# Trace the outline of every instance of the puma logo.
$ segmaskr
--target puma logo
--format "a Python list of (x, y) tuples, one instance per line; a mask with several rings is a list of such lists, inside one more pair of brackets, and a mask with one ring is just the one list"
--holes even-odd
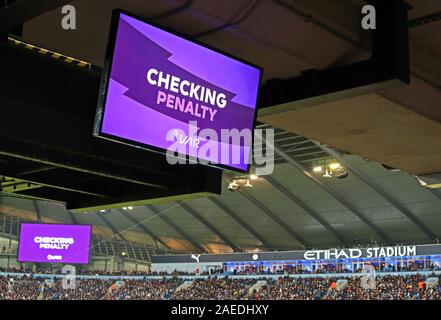
[(199, 263), (199, 259), (201, 255), (199, 254), (200, 255), (195, 256), (197, 255), (191, 255), (191, 259), (197, 260), (195, 261), (198, 263)]

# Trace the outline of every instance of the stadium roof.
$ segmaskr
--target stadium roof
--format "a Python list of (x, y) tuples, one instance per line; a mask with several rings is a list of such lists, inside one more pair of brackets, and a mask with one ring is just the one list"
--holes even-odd
[[(113, 210), (109, 214), (93, 213), (73, 214), (65, 211), (61, 204), (1, 197), (1, 213), (48, 222), (73, 222), (94, 224), (96, 232), (110, 236), (115, 233), (130, 241), (152, 245), (159, 240), (172, 251), (193, 252), (203, 249), (209, 252), (221, 252), (244, 249), (297, 249), (303, 246), (311, 248), (349, 245), (355, 241), (390, 244), (407, 242), (422, 243), (435, 242), (440, 235), (441, 223), (441, 192), (423, 188), (413, 176), (402, 171), (389, 171), (377, 162), (334, 151), (316, 142), (294, 134), (291, 126), (289, 131), (276, 129), (276, 167), (273, 175), (252, 181), (254, 188), (242, 188), (237, 192), (228, 192), (227, 185), (235, 176), (225, 172), (222, 196), (194, 199), (179, 203), (164, 203), (135, 208), (129, 211)], [(19, 17), (25, 23), (21, 40), (89, 62), (98, 67), (103, 66), (111, 9), (120, 7), (187, 34), (194, 38), (263, 67), (265, 71), (264, 80), (291, 77), (309, 69), (343, 65), (368, 58), (369, 37), (359, 29), (359, 6), (368, 2), (360, 0), (331, 1), (275, 0), (211, 0), (165, 1), (111, 0), (99, 1), (75, 0), (30, 1), (20, 0), (16, 5), (17, 11), (13, 21), (0, 10), (0, 28), (12, 27)], [(366, 134), (366, 140), (327, 139), (327, 129), (318, 137), (311, 136), (318, 128), (301, 128), (302, 134), (376, 160), (386, 159), (391, 164), (414, 173), (433, 173), (439, 170), (441, 147), (439, 142), (441, 115), (439, 104), (441, 77), (441, 46), (435, 35), (439, 34), (441, 4), (439, 0), (408, 1), (413, 8), (409, 13), (409, 28), (411, 43), (412, 85), (382, 93), (381, 97), (412, 110), (412, 117), (406, 115), (384, 125), (388, 130), (376, 131), (376, 136), (384, 137), (380, 141)], [(311, 175), (311, 167), (319, 160), (334, 159), (345, 165), (351, 174), (345, 179), (327, 179)], [(72, 2), (77, 11), (77, 31), (65, 31), (60, 26), (61, 10), (53, 8)], [(342, 124), (314, 112), (319, 127), (336, 127)], [(371, 157), (365, 152), (371, 148), (379, 153)], [(415, 130), (415, 113), (421, 121)], [(354, 135), (362, 136), (363, 131), (353, 131)], [(21, 6), (28, 6), (26, 11), (20, 11)]]
[[(48, 1), (19, 1), (12, 4), (9, 11), (5, 10), (0, 11), (1, 21), (0, 30), (24, 22), (21, 40), (85, 61), (99, 67), (103, 66), (112, 8), (122, 8), (197, 40), (249, 61), (264, 68), (264, 80), (295, 77), (305, 70), (339, 67), (367, 59), (371, 53), (370, 33), (360, 27), (360, 8), (371, 1), (361, 0), (327, 1), (312, 0), (183, 0), (151, 1), (147, 4), (136, 0), (112, 0), (100, 1), (74, 0), (52, 0)], [(366, 157), (413, 174), (426, 175), (441, 173), (441, 147), (438, 141), (441, 134), (440, 88), (441, 82), (441, 46), (436, 36), (440, 29), (441, 3), (437, 0), (408, 0), (409, 9), (408, 16), (411, 85), (394, 86), (334, 103), (317, 104), (308, 108), (291, 108), (290, 112), (274, 113), (271, 108), (260, 114), (260, 121), (328, 144), (345, 151)], [(61, 12), (59, 6), (68, 3), (74, 5), (77, 13), (77, 30), (63, 30), (60, 24)], [(329, 121), (315, 121), (320, 114)], [(286, 121), (295, 117), (298, 121)], [(381, 138), (382, 144), (376, 143)]]
[(305, 158), (301, 142), (295, 150), (287, 137), (300, 140), (299, 137), (276, 129), (276, 146), (276, 151), (280, 157), (273, 174), (251, 181), (253, 188), (241, 187), (237, 192), (228, 191), (228, 184), (235, 176), (231, 173), (224, 173), (223, 195), (209, 198), (199, 198), (177, 203), (164, 203), (134, 208), (130, 210), (113, 210), (109, 213), (93, 212), (79, 214), (67, 212), (61, 204), (39, 201), (24, 200), (10, 197), (2, 197), (1, 213), (33, 220), (40, 218), (42, 222), (58, 222), (92, 224), (95, 232), (107, 236), (115, 236), (124, 240), (155, 246), (155, 240), (172, 251), (195, 252), (203, 248), (208, 252), (228, 252), (234, 250), (270, 249), (274, 250), (346, 246), (358, 241), (362, 243), (395, 244), (400, 243), (431, 243), (437, 241), (441, 227), (441, 193), (421, 186), (415, 177), (400, 171), (391, 171), (376, 162), (366, 160), (354, 155), (344, 155), (315, 143), (317, 150), (310, 148), (322, 158), (325, 151), (329, 159), (337, 159), (349, 169), (349, 175), (346, 179), (331, 178), (327, 179), (312, 173), (313, 157)]

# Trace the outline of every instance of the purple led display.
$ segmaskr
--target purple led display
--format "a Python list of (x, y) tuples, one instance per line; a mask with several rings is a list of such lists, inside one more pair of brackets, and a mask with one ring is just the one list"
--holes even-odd
[(41, 224), (23, 223), (20, 227), (20, 232), (18, 252), (18, 262), (56, 263), (89, 264), (89, 259), (91, 226), (87, 225), (71, 225), (49, 224)]
[[(252, 139), (222, 140), (222, 130), (236, 129), (240, 132), (245, 129), (252, 131), (255, 124), (257, 98), (262, 73), (261, 69), (175, 35), (119, 11), (115, 13), (107, 66), (103, 79), (100, 102), (98, 108), (95, 135), (116, 141), (164, 153), (173, 145), (182, 144), (179, 153), (188, 156), (195, 156), (216, 163), (212, 165), (240, 171), (248, 171)], [(205, 129), (212, 129), (218, 136), (207, 139), (201, 132)], [(207, 151), (209, 143), (211, 150), (219, 150), (216, 152)], [(227, 157), (224, 150), (228, 150)]]

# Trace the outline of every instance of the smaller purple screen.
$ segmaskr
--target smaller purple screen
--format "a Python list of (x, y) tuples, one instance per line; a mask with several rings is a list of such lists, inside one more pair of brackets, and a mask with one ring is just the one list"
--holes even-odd
[(89, 259), (91, 226), (87, 225), (71, 225), (49, 224), (41, 224), (21, 223), (19, 242), (18, 255), (18, 262), (62, 263), (89, 264)]

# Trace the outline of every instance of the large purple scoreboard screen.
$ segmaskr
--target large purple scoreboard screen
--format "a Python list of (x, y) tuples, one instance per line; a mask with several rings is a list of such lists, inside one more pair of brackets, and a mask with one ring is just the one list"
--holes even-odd
[[(262, 72), (261, 68), (171, 33), (132, 16), (122, 11), (118, 10), (114, 12), (106, 63), (103, 75), (94, 134), (96, 136), (162, 153), (173, 150), (178, 157), (198, 159), (205, 164), (240, 171), (248, 171), (251, 157), (252, 135), (256, 119), (256, 107)], [(251, 132), (251, 137), (231, 138), (236, 132), (243, 133)]]
[(61, 263), (84, 264), (89, 264), (89, 258), (91, 230), (91, 225), (73, 225), (51, 224), (44, 224), (24, 223), (20, 225), (20, 231), (18, 253), (18, 262), (25, 262), (48, 263)]

